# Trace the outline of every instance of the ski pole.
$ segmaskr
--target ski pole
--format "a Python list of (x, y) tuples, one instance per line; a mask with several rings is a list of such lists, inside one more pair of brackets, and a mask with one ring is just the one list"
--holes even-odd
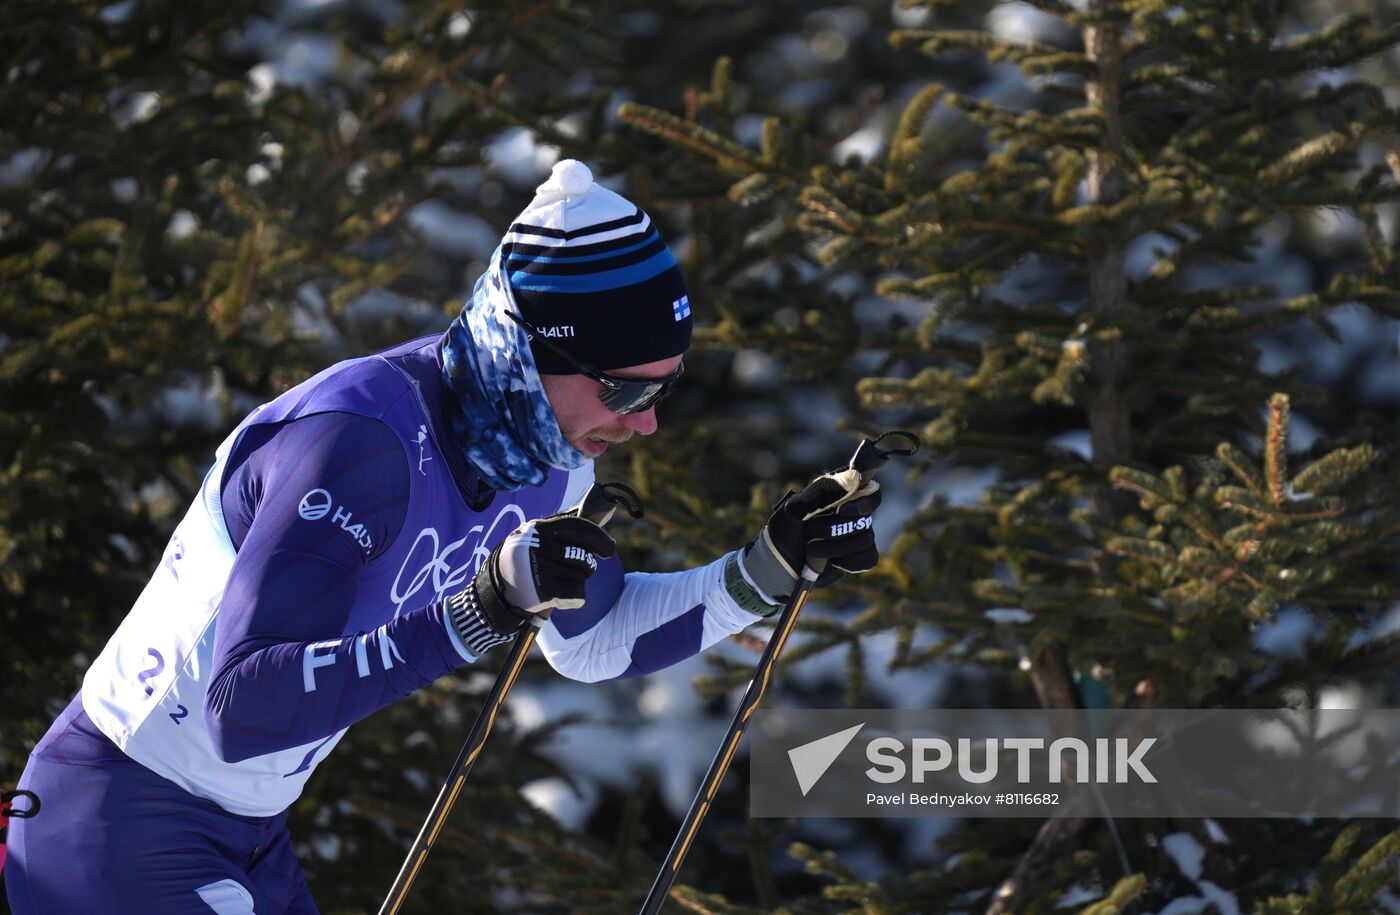
[[(763, 652), (730, 727), (714, 758), (640, 911), (640, 915), (658, 915), (666, 899), (691, 844), (741, 741), (746, 723), (762, 700), (778, 657), (815, 582), (827, 565), (826, 559), (814, 559), (803, 568), (801, 578), (781, 613), (775, 630)], [(848, 466), (860, 472), (862, 485), (869, 483), (875, 472), (892, 456), (908, 456), (916, 452), (920, 443), (918, 437), (906, 431), (890, 431), (873, 440), (864, 440), (856, 450)], [(882, 448), (879, 443), (891, 436), (907, 438), (911, 444), (900, 448)]]
[[(544, 618), (550, 614), (547, 610), (534, 616), (527, 627), (515, 638), (508, 657), (470, 731), (389, 893), (379, 911), (379, 915), (395, 915), (403, 903), (462, 789), (470, 768), (481, 751), (504, 700), (522, 668)], [(594, 483), (577, 506), (569, 510), (569, 514), (588, 519), (602, 526), (609, 522), (619, 506), (635, 519), (642, 516), (640, 501), (634, 491), (621, 483)]]

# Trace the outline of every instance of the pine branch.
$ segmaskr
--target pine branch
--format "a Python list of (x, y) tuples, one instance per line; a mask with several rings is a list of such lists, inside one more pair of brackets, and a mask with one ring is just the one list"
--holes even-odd
[(1328, 159), (1355, 148), (1366, 140), (1391, 136), (1392, 131), (1388, 124), (1369, 124), (1362, 122), (1354, 122), (1343, 129), (1332, 131), (1306, 141), (1261, 170), (1258, 175), (1259, 182), (1266, 188), (1280, 187)]
[(911, 165), (924, 149), (919, 137), (926, 119), (943, 94), (943, 86), (933, 82), (916, 93), (901, 113), (897, 127), (889, 145), (887, 166), (885, 173), (885, 191), (892, 196), (902, 196), (907, 188), (907, 172)]
[(627, 123), (712, 159), (722, 166), (742, 174), (757, 172), (772, 172), (773, 168), (757, 153), (710, 130), (649, 106), (629, 102), (620, 106), (617, 113), (619, 118)]
[(1275, 394), (1271, 399), (1268, 406), (1269, 416), (1265, 441), (1265, 476), (1269, 501), (1276, 507), (1282, 504), (1286, 495), (1286, 486), (1284, 478), (1287, 472), (1287, 439), (1289, 412), (1289, 398), (1283, 394)]
[(956, 31), (898, 30), (890, 34), (890, 46), (896, 50), (916, 49), (923, 55), (931, 57), (953, 50), (971, 50), (982, 51), (994, 62), (1006, 61), (1020, 63), (1038, 57), (1055, 57), (1061, 61), (1061, 69), (1075, 70), (1072, 61), (1080, 61), (1079, 69), (1087, 72), (1088, 65), (1082, 55), (1067, 54), (1062, 48), (1030, 42), (1005, 40), (983, 31)]
[(1367, 443), (1355, 448), (1340, 448), (1316, 460), (1297, 474), (1288, 485), (1293, 492), (1319, 494), (1341, 487), (1374, 463), (1378, 456), (1374, 448)]

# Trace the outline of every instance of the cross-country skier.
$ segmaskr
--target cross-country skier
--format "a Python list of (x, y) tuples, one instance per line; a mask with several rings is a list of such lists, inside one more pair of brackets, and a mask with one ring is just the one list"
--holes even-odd
[(779, 504), (755, 540), (701, 568), (666, 574), (623, 573), (610, 535), (590, 521), (556, 514), (576, 503), (593, 480), (593, 460), (611, 445), (656, 431), (655, 405), (678, 382), (691, 334), (691, 305), (681, 272), (648, 216), (571, 160), (560, 163), (507, 233), (463, 311), (446, 332), (336, 364), (250, 413), (227, 438), (146, 588), (84, 677), (82, 688), (35, 748), (18, 785), (43, 799), (39, 817), (11, 822), (5, 882), (16, 915), (315, 913), (283, 813), (350, 725), (508, 641), (538, 612), (552, 611), (537, 640), (551, 666), (584, 683), (647, 674), (686, 658), (779, 609), (808, 557), (827, 557), (832, 567), (819, 582), (871, 568), (878, 558), (869, 519), (880, 493), (854, 492), (848, 476), (830, 473)]

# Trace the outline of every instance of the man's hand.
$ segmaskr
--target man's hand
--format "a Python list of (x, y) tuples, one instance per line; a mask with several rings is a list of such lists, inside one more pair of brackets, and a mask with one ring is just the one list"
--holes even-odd
[[(490, 554), (466, 589), (448, 600), (454, 626), (467, 646), (478, 653), (526, 627), (535, 614), (546, 619), (554, 609), (577, 609), (585, 603), (585, 582), (597, 569), (599, 560), (611, 557), (616, 551), (615, 541), (598, 524), (583, 518), (562, 514), (520, 525)], [(494, 632), (484, 631), (483, 622)]]
[(826, 567), (816, 579), (816, 586), (827, 585), (845, 573), (859, 573), (873, 568), (878, 560), (872, 518), (881, 501), (879, 484), (873, 481), (863, 484), (859, 471), (849, 468), (821, 475), (798, 493), (789, 493), (775, 507), (761, 533), (726, 568), (726, 587), (742, 606), (761, 615), (771, 615), (790, 596), (804, 567), (816, 560), (826, 560)]
[(616, 551), (615, 541), (602, 527), (590, 520), (569, 515), (555, 515), (540, 521), (529, 522), (517, 528), (492, 555), (489, 562), (498, 573), (501, 598), (516, 614), (542, 614), (546, 619), (552, 609), (577, 609), (585, 603), (585, 581), (597, 570), (598, 560), (611, 557)]

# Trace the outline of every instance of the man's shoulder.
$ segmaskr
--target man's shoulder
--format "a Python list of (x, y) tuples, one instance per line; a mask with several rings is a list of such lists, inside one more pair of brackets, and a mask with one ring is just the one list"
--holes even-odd
[(262, 422), (281, 422), (316, 413), (329, 412), (353, 413), (387, 421), (397, 412), (409, 409), (411, 421), (418, 421), (418, 398), (410, 396), (422, 382), (405, 364), (415, 359), (431, 358), (432, 336), (408, 341), (378, 352), (337, 362), (276, 398), (261, 409), (256, 420)]
[[(353, 411), (380, 418), (386, 417), (423, 383), (414, 369), (423, 356), (430, 338), (407, 342), (373, 354), (339, 363), (340, 371), (332, 373), (325, 381), (321, 396), (338, 400)], [(417, 407), (417, 398), (412, 398), (408, 405)]]

